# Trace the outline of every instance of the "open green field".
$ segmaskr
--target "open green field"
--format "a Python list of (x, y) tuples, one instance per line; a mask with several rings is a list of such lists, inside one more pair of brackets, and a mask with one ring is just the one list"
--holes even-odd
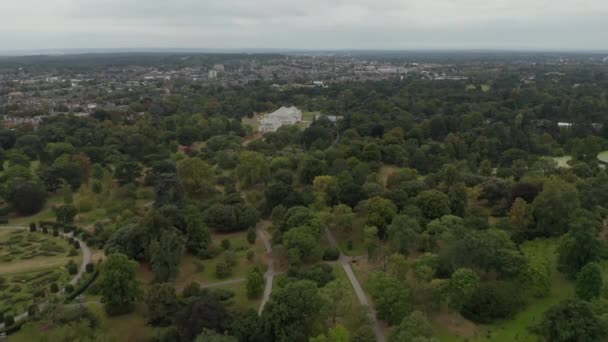
[(65, 266), (71, 259), (78, 266), (82, 260), (80, 255), (68, 257), (68, 253), (72, 247), (63, 238), (41, 233), (30, 233), (26, 231), (14, 230), (1, 230), (0, 238), (0, 312), (7, 312), (14, 315), (22, 313), (33, 303), (36, 296), (40, 297), (49, 295), (51, 283), (56, 283), (60, 289), (71, 279)]
[(597, 157), (601, 162), (608, 164), (608, 151), (604, 151), (600, 153), (599, 153)]
[(538, 336), (529, 331), (529, 327), (539, 323), (544, 313), (547, 309), (563, 300), (574, 296), (574, 289), (573, 284), (566, 279), (565, 276), (558, 272), (556, 268), (556, 249), (558, 245), (558, 239), (547, 239), (545, 240), (537, 240), (526, 243), (522, 246), (522, 250), (528, 257), (533, 255), (536, 257), (546, 256), (552, 267), (552, 272), (551, 291), (543, 298), (530, 300), (526, 307), (517, 314), (512, 319), (487, 325), (475, 325), (467, 321), (466, 324), (475, 326), (470, 336), (456, 336), (446, 327), (435, 322), (434, 326), (436, 334), (440, 341), (453, 342), (487, 342), (538, 341)]
[(314, 120), (315, 116), (319, 114), (319, 112), (307, 111), (303, 111), (302, 113), (302, 117), (303, 121), (311, 122)]
[(550, 158), (557, 162), (559, 168), (570, 168), (570, 166), (568, 163), (571, 159), (572, 161), (572, 157), (568, 155), (564, 156), (558, 157), (552, 157)]

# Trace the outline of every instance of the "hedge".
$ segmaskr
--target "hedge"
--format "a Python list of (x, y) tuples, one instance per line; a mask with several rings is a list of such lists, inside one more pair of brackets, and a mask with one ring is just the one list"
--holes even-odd
[(71, 301), (84, 292), (96, 279), (99, 274), (99, 270), (96, 270), (91, 277), (84, 282), (80, 285), (75, 290), (68, 294), (67, 294), (65, 302), (67, 303)]

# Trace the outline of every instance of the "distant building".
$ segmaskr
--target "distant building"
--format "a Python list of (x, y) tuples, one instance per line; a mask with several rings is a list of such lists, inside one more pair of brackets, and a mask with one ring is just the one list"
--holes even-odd
[(95, 103), (89, 103), (88, 105), (87, 103), (87, 108), (89, 111), (93, 111), (97, 109), (97, 104)]
[(259, 130), (264, 133), (271, 132), (275, 132), (279, 128), (284, 125), (292, 125), (302, 121), (302, 111), (295, 107), (282, 107), (274, 112), (263, 117), (260, 121), (260, 126)]
[(557, 124), (559, 128), (572, 128), (573, 124), (568, 122), (558, 122)]
[(603, 62), (608, 62), (608, 57), (605, 57), (603, 60)]
[(216, 79), (218, 76), (218, 72), (215, 70), (210, 70), (208, 73), (208, 78), (211, 79)]
[(220, 72), (224, 72), (225, 70), (224, 65), (222, 64), (215, 64), (213, 68), (216, 71)]

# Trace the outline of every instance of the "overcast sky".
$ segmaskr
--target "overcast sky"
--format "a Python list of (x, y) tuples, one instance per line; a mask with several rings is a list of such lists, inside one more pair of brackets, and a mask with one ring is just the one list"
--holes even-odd
[(566, 49), (608, 50), (608, 0), (0, 0), (0, 50), (80, 48), (262, 48), (318, 49)]

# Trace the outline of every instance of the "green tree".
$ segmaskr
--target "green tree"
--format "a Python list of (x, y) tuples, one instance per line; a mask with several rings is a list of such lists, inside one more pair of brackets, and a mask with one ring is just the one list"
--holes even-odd
[(32, 215), (38, 212), (43, 208), (46, 201), (47, 195), (45, 190), (39, 183), (31, 181), (26, 181), (15, 186), (8, 196), (8, 200), (17, 211), (19, 213), (23, 215)]
[(316, 261), (321, 258), (321, 247), (318, 242), (318, 237), (313, 232), (311, 227), (297, 227), (291, 229), (283, 235), (283, 244), (287, 250), (294, 250), (298, 252), (299, 256), (308, 262)]
[(264, 183), (270, 179), (270, 167), (264, 155), (258, 152), (250, 151), (242, 151), (239, 157), (239, 163), (236, 169), (236, 175), (243, 186), (247, 186)]
[(470, 299), (479, 286), (480, 280), (479, 276), (473, 270), (462, 268), (455, 271), (452, 275), (448, 285), (448, 293), (449, 303), (452, 308), (460, 312), (462, 308)]
[(180, 160), (177, 164), (177, 174), (183, 185), (184, 190), (193, 198), (200, 198), (213, 192), (213, 186), (215, 182), (215, 172), (211, 166), (200, 158), (187, 158)]
[(198, 256), (205, 256), (211, 243), (211, 238), (209, 230), (204, 223), (203, 215), (194, 207), (186, 208), (185, 218), (186, 220), (186, 248), (191, 253)]
[(399, 325), (391, 332), (389, 340), (396, 342), (411, 342), (426, 341), (431, 342), (430, 338), (432, 337), (433, 331), (432, 327), (423, 313), (419, 311), (414, 311), (404, 318)]
[(142, 168), (137, 162), (133, 161), (125, 161), (117, 164), (114, 172), (114, 176), (121, 185), (125, 185), (130, 183), (134, 183), (137, 178), (141, 176)]
[(78, 212), (78, 210), (72, 205), (63, 205), (55, 209), (55, 213), (57, 222), (64, 224), (70, 224), (74, 222), (74, 219)]
[(417, 220), (412, 217), (404, 215), (396, 215), (387, 230), (387, 239), (391, 248), (395, 251), (403, 254), (407, 254), (413, 252), (418, 248), (420, 239), (419, 234), (422, 230)]
[(517, 197), (513, 203), (509, 212), (509, 218), (512, 224), (516, 230), (521, 231), (525, 231), (529, 226), (532, 222), (533, 218), (531, 209), (524, 199)]
[(587, 264), (599, 260), (601, 247), (600, 243), (596, 236), (595, 229), (591, 227), (580, 227), (571, 231), (568, 235), (564, 237), (558, 249), (558, 269), (574, 280), (579, 271)]
[(415, 199), (415, 203), (422, 212), (423, 215), (426, 219), (431, 220), (439, 218), (445, 215), (449, 215), (451, 211), (450, 206), (450, 201), (449, 197), (445, 194), (439, 191), (435, 190), (426, 190), (417, 195)]
[(174, 314), (178, 311), (179, 307), (177, 295), (173, 286), (165, 283), (166, 284), (154, 284), (148, 289), (145, 295), (145, 302), (147, 306), (147, 313), (148, 323), (154, 326), (166, 326), (172, 323)]
[(366, 221), (368, 225), (377, 227), (381, 236), (384, 236), (384, 231), (388, 224), (390, 224), (394, 217), (397, 213), (397, 207), (390, 200), (380, 197), (373, 197), (368, 200), (367, 205), (367, 221)]
[(587, 342), (598, 341), (604, 341), (608, 334), (605, 324), (594, 314), (591, 307), (588, 303), (577, 300), (565, 300), (546, 311), (540, 324), (539, 329), (540, 333), (547, 341), (558, 342), (566, 342), (583, 341)]
[(345, 316), (351, 308), (351, 299), (348, 292), (344, 291), (344, 289), (351, 285), (345, 283), (342, 279), (336, 279), (325, 285), (321, 290), (321, 294), (328, 305), (328, 309), (329, 317), (335, 325), (339, 316)]
[(576, 281), (576, 293), (578, 297), (584, 300), (589, 301), (600, 296), (603, 286), (603, 282), (601, 270), (597, 263), (592, 262), (584, 266), (578, 274)]
[(248, 273), (246, 286), (248, 298), (251, 299), (259, 298), (264, 288), (264, 279), (262, 275), (259, 270), (255, 269)]
[(306, 341), (309, 337), (315, 324), (324, 320), (321, 314), (323, 305), (323, 301), (317, 289), (317, 285), (311, 281), (295, 281), (289, 283), (283, 287), (275, 289), (269, 301), (266, 305), (261, 316), (261, 322), (264, 339), (262, 340), (279, 342)]
[(125, 254), (115, 253), (108, 256), (101, 267), (101, 272), (99, 282), (99, 287), (106, 312), (110, 315), (117, 315), (127, 313), (132, 311), (134, 302), (140, 296), (141, 292), (136, 276), (138, 267), (136, 262), (129, 260)]
[(411, 309), (411, 293), (409, 288), (403, 283), (397, 279), (380, 272), (376, 272), (369, 278), (369, 290), (374, 301), (379, 318), (385, 320), (390, 324), (399, 324)]
[(462, 183), (456, 183), (455, 185), (451, 186), (448, 192), (448, 196), (450, 205), (451, 212), (452, 214), (460, 217), (464, 217), (466, 212), (468, 197), (467, 198), (466, 186)]
[(379, 250), (381, 245), (378, 235), (378, 229), (374, 226), (366, 226), (364, 229), (364, 241), (367, 251), (368, 259), (373, 260), (377, 258)]
[(544, 183), (543, 190), (535, 199), (532, 205), (533, 209), (533, 214), (537, 224), (537, 230), (547, 236), (560, 236), (568, 231), (571, 215), (580, 205), (578, 192), (574, 186), (558, 178), (552, 178)]
[(154, 274), (156, 282), (166, 282), (175, 279), (179, 271), (179, 265), (182, 253), (183, 243), (181, 236), (173, 229), (168, 229), (163, 231), (158, 239), (152, 241), (150, 245), (150, 260), (151, 268)]

